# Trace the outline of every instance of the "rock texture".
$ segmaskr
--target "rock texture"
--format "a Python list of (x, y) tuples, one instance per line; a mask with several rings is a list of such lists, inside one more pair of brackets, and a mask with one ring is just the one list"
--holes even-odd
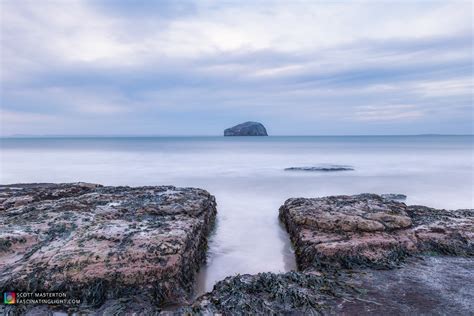
[(400, 268), (387, 270), (371, 270), (365, 269), (361, 272), (352, 274), (352, 286), (361, 290), (359, 295), (352, 299), (337, 299), (337, 304), (331, 308), (332, 314), (341, 315), (471, 315), (474, 307), (474, 262), (472, 258), (445, 256), (424, 256), (420, 258), (409, 258)]
[(249, 121), (224, 130), (224, 136), (268, 136), (267, 132), (265, 128), (262, 123), (256, 122), (251, 122)]
[(227, 278), (215, 284), (213, 291), (202, 296), (189, 308), (181, 310), (190, 314), (209, 315), (221, 314), (226, 315), (316, 315), (329, 310), (336, 302), (335, 298), (342, 298), (347, 297), (355, 291), (349, 286), (340, 282), (334, 278), (299, 272), (290, 272), (281, 274), (269, 273), (260, 273), (256, 275), (240, 275)]
[[(447, 211), (418, 206), (409, 206), (395, 200), (401, 196), (389, 194), (383, 196), (368, 194), (305, 199), (297, 198), (288, 199), (280, 209), (280, 217), (287, 229), (294, 244), (299, 271), (276, 274), (270, 273), (231, 276), (217, 283), (212, 291), (187, 304), (195, 272), (204, 258), (207, 236), (216, 215), (215, 200), (208, 192), (199, 189), (167, 187), (106, 187), (78, 182), (74, 184), (43, 184), (0, 186), (0, 290), (65, 292), (84, 301), (80, 308), (63, 308), (58, 311), (76, 312), (94, 315), (285, 315), (289, 314), (304, 315), (467, 315), (472, 313), (474, 298), (474, 210)], [(51, 307), (22, 305), (12, 306), (0, 305), (0, 313), (9, 314), (41, 315), (51, 313)]]
[(310, 270), (278, 274), (272, 273), (262, 273), (255, 275), (239, 275), (227, 278), (217, 283), (212, 291), (200, 297), (192, 306), (180, 309), (176, 314), (221, 315), (451, 315), (470, 315), (474, 307), (474, 276), (471, 272), (474, 268), (474, 261), (465, 257), (435, 257), (411, 258), (404, 263), (402, 268), (387, 270), (339, 270), (334, 273)]
[(207, 239), (216, 215), (216, 205), (214, 197), (204, 190), (192, 188), (177, 188), (172, 186), (146, 187), (112, 187), (83, 183), (70, 184), (24, 184), (0, 186), (0, 290), (5, 291), (46, 292), (66, 292), (70, 298), (80, 298), (83, 306), (101, 306), (106, 300), (137, 297), (159, 307), (167, 304), (186, 303), (192, 289), (195, 273), (205, 258)]
[(375, 194), (363, 194), (352, 196), (334, 196), (322, 198), (289, 198), (280, 209), (280, 218), (284, 223), (295, 246), (297, 263), (300, 269), (343, 268), (363, 267), (380, 268), (392, 267), (409, 255), (423, 253), (433, 253), (455, 255), (474, 256), (474, 210), (458, 210), (454, 211), (438, 210), (420, 206), (407, 206), (403, 203), (385, 199)]

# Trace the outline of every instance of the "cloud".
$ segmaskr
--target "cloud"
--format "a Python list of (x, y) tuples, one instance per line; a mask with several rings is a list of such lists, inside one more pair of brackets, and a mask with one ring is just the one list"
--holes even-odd
[(50, 123), (57, 119), (56, 117), (48, 115), (40, 114), (23, 113), (19, 112), (8, 111), (0, 110), (0, 116), (4, 124), (27, 124), (34, 123), (39, 121), (43, 122)]
[(465, 77), (460, 77), (455, 79), (447, 80), (427, 81), (423, 81), (415, 83), (413, 88), (420, 94), (424, 97), (443, 97), (460, 96), (464, 95), (468, 98), (471, 97), (474, 90), (474, 83), (472, 77), (467, 76)]
[[(49, 115), (61, 117), (65, 124), (47, 124), (39, 120), (8, 125), (3, 134), (27, 133), (40, 129), (45, 132), (71, 127), (64, 133), (83, 134), (81, 120), (88, 120), (95, 133), (116, 134), (126, 130), (133, 133), (220, 134), (222, 127), (240, 120), (267, 120), (278, 134), (379, 133), (384, 130), (377, 122), (390, 122), (405, 132), (418, 133), (430, 132), (463, 133), (472, 131), (472, 57), (472, 3), (455, 1), (443, 2), (285, 2), (281, 1), (248, 3), (201, 1), (77, 1), (1, 1), (1, 107), (6, 112), (28, 116)], [(196, 124), (196, 117), (207, 124)], [(5, 121), (13, 119), (7, 115)]]
[(354, 114), (354, 119), (362, 121), (368, 121), (385, 122), (383, 121), (409, 120), (418, 119), (424, 115), (423, 111), (417, 109), (417, 107), (413, 105), (390, 105), (381, 107), (369, 106), (362, 106), (357, 108)]
[[(32, 113), (27, 112), (9, 111), (0, 109), (0, 130), (4, 136), (5, 135), (14, 134), (10, 132), (16, 129), (17, 126), (40, 126), (50, 124), (56, 124), (60, 122), (59, 118), (52, 115)], [(29, 129), (28, 133), (35, 130), (36, 129)]]

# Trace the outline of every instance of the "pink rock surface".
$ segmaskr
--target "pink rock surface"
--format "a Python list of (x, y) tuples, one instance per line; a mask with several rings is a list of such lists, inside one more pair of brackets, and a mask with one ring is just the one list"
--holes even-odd
[(397, 263), (409, 254), (428, 252), (458, 255), (474, 255), (474, 210), (459, 210), (455, 211), (437, 210), (421, 206), (408, 206), (402, 203), (385, 199), (380, 196), (372, 194), (363, 194), (352, 196), (335, 196), (320, 198), (289, 198), (280, 209), (280, 219), (284, 222), (296, 249), (296, 258), (300, 269), (328, 267), (350, 268), (356, 266), (379, 267), (389, 267)]
[(152, 302), (157, 306), (186, 302), (192, 289), (195, 273), (205, 259), (208, 236), (216, 214), (216, 205), (214, 197), (204, 190), (191, 188), (176, 188), (171, 186), (143, 187), (107, 187), (91, 184), (80, 183), (76, 184), (39, 184), (0, 186), (0, 288), (5, 291), (26, 291), (67, 292), (70, 297), (81, 299), (85, 305), (98, 306), (106, 300), (137, 295)]

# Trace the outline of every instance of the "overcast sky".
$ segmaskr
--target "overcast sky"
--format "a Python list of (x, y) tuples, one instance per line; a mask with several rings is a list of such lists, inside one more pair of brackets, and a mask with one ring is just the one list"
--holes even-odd
[(1, 132), (4, 136), (17, 134), (50, 135), (220, 135), (225, 127), (251, 120), (263, 122), (272, 135), (421, 134), (427, 133), (473, 134), (473, 5), (471, 1), (388, 1), (332, 1), (245, 1), (101, 1), (1, 0)]

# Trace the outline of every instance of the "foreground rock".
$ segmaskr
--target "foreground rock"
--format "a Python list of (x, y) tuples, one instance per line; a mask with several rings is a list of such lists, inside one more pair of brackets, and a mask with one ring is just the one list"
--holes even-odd
[(240, 275), (227, 278), (215, 284), (213, 291), (204, 295), (197, 300), (191, 308), (186, 309), (182, 312), (211, 315), (219, 314), (228, 315), (268, 315), (283, 314), (310, 315), (319, 314), (334, 306), (337, 299), (348, 297), (355, 291), (348, 284), (344, 284), (331, 277), (298, 272), (290, 272), (282, 274), (266, 273), (260, 273), (256, 275)]
[(310, 271), (277, 274), (271, 273), (262, 273), (255, 275), (241, 275), (230, 277), (217, 283), (212, 291), (199, 298), (192, 306), (179, 310), (177, 314), (224, 315), (373, 315), (470, 315), (474, 307), (474, 273), (474, 261), (466, 258), (441, 256), (443, 257), (427, 257), (410, 259), (400, 268), (388, 270), (340, 270), (335, 273)]
[(82, 307), (98, 307), (106, 301), (137, 296), (156, 307), (168, 304), (181, 304), (187, 302), (192, 289), (195, 273), (205, 258), (207, 238), (216, 214), (216, 205), (214, 197), (204, 190), (191, 188), (177, 188), (170, 186), (148, 187), (108, 187), (92, 184), (44, 184), (0, 186), (0, 287), (2, 291), (31, 292), (66, 292), (69, 298), (80, 298)]
[(470, 256), (474, 256), (474, 210), (460, 210), (454, 211), (438, 210), (420, 206), (407, 206), (403, 203), (385, 199), (380, 196), (372, 194), (363, 194), (352, 196), (334, 196), (322, 198), (289, 198), (280, 209), (280, 218), (284, 223), (294, 244), (297, 263), (300, 269), (350, 268), (357, 267), (385, 268), (394, 266), (411, 254), (430, 253)]
[(288, 314), (305, 315), (464, 315), (471, 314), (474, 307), (474, 262), (473, 258), (474, 210), (445, 211), (418, 206), (409, 206), (393, 200), (402, 196), (394, 194), (379, 196), (371, 193), (353, 196), (337, 196), (315, 199), (288, 199), (280, 210), (280, 217), (285, 224), (295, 247), (299, 271), (279, 274), (265, 273), (229, 277), (217, 283), (212, 291), (199, 298), (192, 306), (181, 309), (180, 313), (212, 315), (284, 315)]
[[(215, 200), (208, 192), (199, 189), (167, 187), (104, 187), (90, 184), (30, 185), (0, 186), (0, 290), (67, 292), (69, 297), (80, 298), (84, 303), (79, 307), (58, 309), (94, 315), (184, 315), (255, 315), (293, 314), (356, 315), (469, 315), (474, 308), (473, 210), (446, 211), (419, 206), (409, 206), (393, 200), (397, 195), (380, 196), (369, 194), (308, 199), (288, 199), (280, 209), (280, 217), (285, 224), (295, 245), (297, 260), (300, 271), (277, 274), (237, 275), (216, 283), (213, 290), (186, 306), (195, 272), (203, 258), (209, 230), (215, 217)], [(12, 306), (0, 305), (0, 314), (44, 315), (51, 312), (51, 307), (22, 305)]]
[(268, 136), (267, 132), (265, 128), (262, 123), (256, 122), (251, 122), (249, 121), (224, 130), (224, 136)]
[(337, 303), (332, 309), (333, 314), (342, 315), (471, 315), (474, 308), (474, 264), (473, 258), (440, 256), (424, 256), (420, 258), (410, 258), (399, 268), (387, 270), (371, 270), (365, 269), (357, 273), (352, 273), (351, 285), (362, 290), (354, 299), (336, 299)]
[(320, 172), (325, 172), (346, 171), (353, 171), (354, 169), (353, 167), (344, 165), (319, 165), (321, 166), (316, 166), (296, 167), (292, 167), (286, 168), (283, 170), (288, 171), (301, 171)]

